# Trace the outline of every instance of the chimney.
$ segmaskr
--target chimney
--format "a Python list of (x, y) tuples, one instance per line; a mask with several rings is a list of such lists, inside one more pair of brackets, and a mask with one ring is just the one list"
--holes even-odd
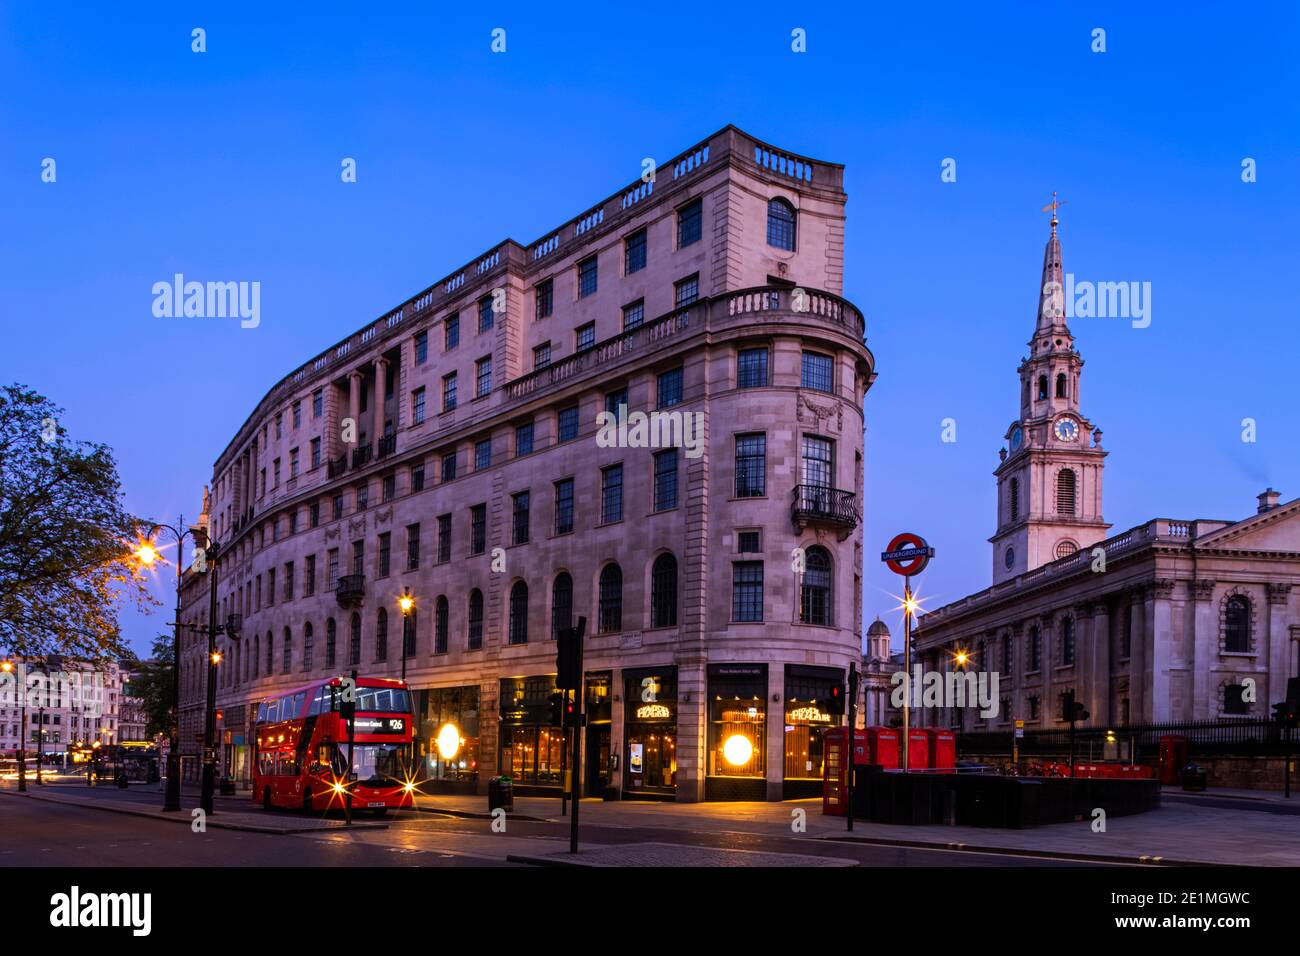
[(1270, 487), (1264, 492), (1257, 496), (1259, 504), (1257, 512), (1261, 514), (1276, 509), (1279, 505), (1279, 493)]

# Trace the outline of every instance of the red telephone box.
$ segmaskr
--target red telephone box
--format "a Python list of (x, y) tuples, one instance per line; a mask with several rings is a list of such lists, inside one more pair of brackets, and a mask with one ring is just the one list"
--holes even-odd
[[(923, 728), (910, 728), (908, 734), (908, 761), (911, 769), (929, 769), (929, 733)], [(901, 746), (900, 746), (897, 765), (901, 770), (903, 756)]]
[(1188, 762), (1188, 742), (1186, 737), (1181, 735), (1164, 735), (1159, 738), (1159, 778), (1162, 784), (1177, 784), (1179, 780), (1179, 774), (1181, 770)]
[[(847, 814), (846, 792), (848, 780), (849, 760), (846, 751), (847, 728), (828, 728), (823, 734), (823, 814), (842, 816)], [(854, 731), (853, 763), (860, 765), (868, 763), (867, 732), (859, 729)]]
[(893, 728), (875, 726), (866, 729), (868, 744), (868, 763), (889, 768), (897, 768), (899, 764), (899, 731)]
[(956, 752), (955, 733), (950, 730), (932, 728), (926, 729), (928, 748), (928, 768), (935, 770), (955, 770), (956, 764)]

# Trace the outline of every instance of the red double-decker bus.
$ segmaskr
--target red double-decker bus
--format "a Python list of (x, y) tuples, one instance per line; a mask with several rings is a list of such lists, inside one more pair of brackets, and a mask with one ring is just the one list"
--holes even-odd
[(367, 809), (381, 816), (391, 807), (412, 806), (415, 787), (407, 770), (412, 740), (412, 712), (410, 695), (402, 681), (386, 678), (360, 678), (356, 679), (354, 731), (349, 774), (349, 728), (341, 709), (348, 678), (334, 677), (270, 698), (259, 704), (254, 730), (253, 799), (267, 809), (278, 807), (312, 810), (342, 809), (350, 791), (353, 809)]

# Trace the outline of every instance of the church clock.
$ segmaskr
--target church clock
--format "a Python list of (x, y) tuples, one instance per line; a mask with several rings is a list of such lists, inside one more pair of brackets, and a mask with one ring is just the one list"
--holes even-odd
[(1078, 423), (1072, 417), (1066, 416), (1057, 420), (1054, 426), (1054, 432), (1057, 438), (1064, 442), (1072, 442), (1078, 437), (1079, 431)]

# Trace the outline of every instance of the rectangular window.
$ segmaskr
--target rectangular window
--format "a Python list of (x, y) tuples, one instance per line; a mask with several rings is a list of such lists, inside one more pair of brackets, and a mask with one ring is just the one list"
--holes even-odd
[(803, 352), (801, 367), (801, 387), (827, 392), (832, 391), (832, 360), (830, 356), (812, 352)]
[(533, 348), (534, 360), (534, 370), (548, 367), (551, 363), (551, 343), (548, 342)]
[(693, 303), (699, 298), (699, 278), (696, 274), (674, 283), (674, 301), (675, 307), (683, 307)]
[(309, 523), (312, 528), (318, 527), (320, 522), (320, 502), (314, 502), (310, 505), (309, 512)]
[(447, 411), (455, 409), (457, 404), (457, 372), (451, 372), (443, 377), (443, 410)]
[(360, 511), (368, 507), (368, 492), (369, 488), (368, 484), (364, 484), (357, 487), (355, 492), (356, 502), (356, 510)]
[(327, 590), (332, 591), (336, 590), (339, 574), (339, 549), (335, 548), (328, 551)]
[(515, 433), (515, 456), (530, 454), (533, 450), (534, 430), (533, 423), (530, 422), (525, 424), (517, 426)]
[(276, 586), (276, 570), (274, 568), (267, 570), (267, 606), (274, 605)]
[(610, 414), (616, 416), (620, 415), (620, 407), (626, 409), (629, 403), (627, 387), (624, 387), (617, 390), (605, 394), (605, 411)]
[(579, 292), (580, 299), (597, 292), (598, 283), (597, 258), (592, 256), (578, 264)]
[(654, 460), (653, 506), (656, 512), (675, 508), (677, 504), (678, 472), (677, 449), (670, 449), (655, 453)]
[(689, 246), (702, 238), (702, 200), (697, 199), (678, 209), (678, 248)]
[(444, 482), (450, 481), (455, 479), (457, 475), (456, 466), (457, 461), (456, 452), (452, 451), (442, 455), (441, 481)]
[(420, 525), (417, 523), (406, 526), (407, 542), (407, 570), (418, 570), (420, 560)]
[(492, 391), (492, 359), (490, 355), (476, 361), (476, 397), (484, 397)]
[(294, 479), (298, 478), (300, 461), (300, 453), (298, 448), (294, 448), (290, 450), (290, 478)]
[(306, 557), (304, 590), (307, 596), (314, 595), (316, 588), (316, 555), (309, 555)]
[(311, 439), (310, 450), (311, 469), (315, 470), (321, 466), (321, 439), (318, 437)]
[(548, 278), (535, 287), (535, 320), (539, 320), (550, 316), (553, 311), (553, 280)]
[(767, 348), (751, 348), (740, 351), (738, 356), (737, 377), (737, 388), (749, 388), (764, 387), (768, 385), (768, 374), (769, 352)]
[(323, 413), (323, 389), (318, 389), (313, 392), (312, 400), (313, 418), (320, 418)]
[(379, 535), (379, 540), (378, 565), (377, 576), (381, 577), (385, 577), (389, 575), (391, 570), (391, 533), (386, 532)]
[(766, 436), (764, 432), (736, 435), (735, 467), (736, 485), (735, 495), (739, 498), (760, 497), (765, 496), (765, 468)]
[(295, 401), (292, 405), (292, 418), (293, 428), (296, 429), (301, 426), (302, 414), (301, 401)]
[(296, 533), (298, 529), (298, 521), (299, 513), (296, 509), (288, 513), (288, 530), (291, 535)]
[(428, 335), (427, 330), (418, 333), (415, 337), (414, 360), (416, 365), (422, 365), (426, 363), (428, 351)]
[(486, 550), (486, 503), (471, 506), (471, 554), (483, 554)]
[(574, 529), (574, 481), (571, 477), (555, 482), (555, 535), (570, 534)]
[(670, 407), (680, 403), (683, 399), (683, 369), (679, 368), (657, 375), (657, 407), (662, 408)]
[(478, 332), (482, 333), (493, 328), (494, 322), (493, 297), (489, 295), (479, 300), (478, 305)]
[(422, 461), (412, 466), (411, 471), (411, 491), (416, 492), (423, 490), (425, 482), (425, 466)]
[(759, 531), (741, 531), (738, 536), (738, 551), (741, 553), (758, 553), (761, 549), (761, 536)]
[(625, 274), (630, 275), (646, 267), (647, 235), (644, 227), (625, 239)]
[(343, 516), (344, 508), (343, 502), (345, 501), (341, 492), (335, 494), (332, 499), (333, 519), (338, 520)]
[(425, 419), (425, 388), (421, 387), (414, 390), (412, 394), (412, 419), (413, 425), (418, 425), (423, 423)]
[(491, 439), (483, 439), (475, 442), (475, 470), (480, 471), (491, 467)]
[(273, 488), (278, 488), (280, 483), (281, 459), (277, 458), (273, 462)]
[(763, 563), (759, 561), (733, 562), (733, 597), (732, 620), (736, 622), (763, 622)]
[(621, 464), (607, 467), (601, 470), (602, 480), (602, 523), (608, 523), (621, 521), (623, 516), (623, 470)]
[(802, 441), (801, 470), (801, 481), (803, 485), (821, 488), (833, 488), (834, 462), (834, 440), (812, 435), (804, 435)]
[(382, 481), (382, 494), (383, 502), (389, 502), (395, 497), (396, 489), (396, 474), (385, 475)]
[(623, 307), (623, 327), (625, 331), (633, 329), (643, 324), (644, 320), (644, 300), (637, 300), (637, 301)]
[(578, 405), (559, 410), (558, 417), (558, 441), (563, 442), (577, 439), (579, 430)]
[(362, 575), (364, 572), (364, 541), (359, 540), (353, 542), (352, 571), (352, 575)]
[(512, 494), (512, 544), (517, 545), (525, 544), (529, 542), (530, 529), (530, 495), (528, 491)]
[(280, 440), (282, 437), (282, 414), (277, 414), (274, 421), (275, 429), (275, 436), (276, 440)]
[(452, 536), (452, 517), (449, 513), (437, 517), (438, 549), (438, 563), (445, 563), (451, 560)]
[(575, 351), (580, 351), (593, 347), (596, 341), (595, 323), (587, 323), (578, 328), (575, 333)]

